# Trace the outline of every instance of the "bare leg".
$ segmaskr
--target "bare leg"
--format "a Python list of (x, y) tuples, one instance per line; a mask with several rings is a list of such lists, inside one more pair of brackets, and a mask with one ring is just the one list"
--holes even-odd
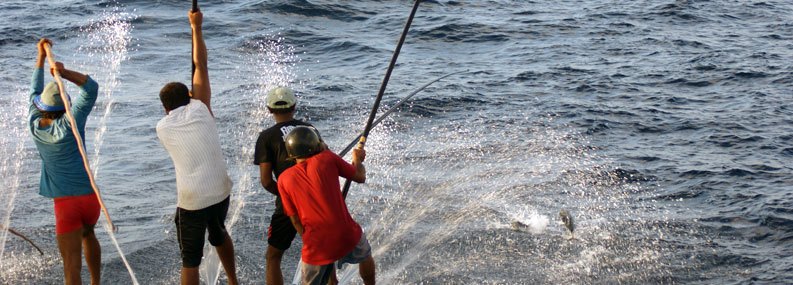
[(182, 267), (181, 274), (181, 284), (184, 285), (198, 285), (199, 283), (199, 267), (191, 267), (193, 268)]
[(375, 272), (376, 265), (374, 259), (370, 254), (364, 261), (359, 264), (359, 273), (365, 285), (373, 285), (376, 283)]
[(229, 285), (234, 285), (238, 284), (236, 273), (236, 269), (234, 252), (234, 248), (232, 240), (226, 232), (224, 241), (221, 245), (216, 247), (217, 253), (227, 275)]
[(332, 267), (330, 277), (327, 284), (330, 285), (334, 285), (338, 284), (338, 281), (336, 273), (336, 268), (334, 263), (334, 266)]
[(266, 284), (271, 285), (284, 285), (283, 277), (281, 269), (281, 264), (284, 251), (276, 248), (269, 244), (266, 253)]
[(91, 285), (99, 285), (101, 278), (101, 248), (94, 232), (94, 225), (83, 225), (82, 240), (85, 258), (91, 278)]
[(60, 253), (63, 260), (64, 272), (64, 283), (67, 285), (77, 285), (82, 284), (80, 274), (82, 262), (81, 255), (82, 228), (67, 233), (56, 235), (56, 237)]

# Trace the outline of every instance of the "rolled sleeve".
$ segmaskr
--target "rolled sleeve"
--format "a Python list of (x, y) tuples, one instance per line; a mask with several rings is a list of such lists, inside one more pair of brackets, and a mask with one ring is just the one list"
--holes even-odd
[(334, 161), (339, 171), (339, 175), (344, 178), (348, 179), (352, 179), (355, 175), (357, 171), (357, 169), (354, 165), (347, 162), (342, 158), (334, 153), (330, 152), (333, 156)]

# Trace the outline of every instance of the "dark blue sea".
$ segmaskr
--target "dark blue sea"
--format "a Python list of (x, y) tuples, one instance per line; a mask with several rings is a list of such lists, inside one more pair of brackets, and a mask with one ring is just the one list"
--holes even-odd
[[(371, 241), (380, 284), (793, 284), (793, 2), (780, 0), (756, 1), (699, 0), (575, 1), (422, 1), (383, 96), (380, 114), (429, 81), (454, 72), (417, 93), (371, 131), (367, 144), (367, 184), (353, 184), (347, 204)], [(26, 128), (27, 98), (38, 38), (52, 38), (54, 53), (67, 67), (89, 74), (100, 83), (100, 97), (87, 125), (86, 146), (103, 198), (118, 231), (110, 235), (103, 215), (96, 230), (102, 245), (102, 279), (105, 284), (177, 284), (181, 265), (173, 222), (176, 200), (173, 164), (156, 137), (155, 125), (164, 115), (157, 93), (167, 81), (190, 81), (190, 33), (187, 15), (191, 1), (155, 0), (107, 1), (66, 0), (62, 1), (3, 0), (0, 4), (0, 182), (0, 225), (26, 235), (44, 251), (43, 256), (21, 238), (0, 229), (0, 284), (62, 284), (62, 265), (55, 240), (53, 201), (38, 195), (40, 160)], [(260, 186), (258, 168), (251, 163), (257, 133), (275, 123), (264, 107), (264, 94), (276, 85), (288, 85), (299, 91), (298, 116), (316, 125), (332, 150), (340, 151), (363, 130), (413, 1), (233, 0), (198, 2), (203, 12), (214, 109), (230, 175), (234, 183), (227, 226), (234, 241), (241, 284), (264, 284), (266, 233), (275, 198)], [(226, 277), (208, 247), (201, 271), (203, 284), (226, 284)], [(302, 246), (298, 239), (287, 252), (283, 265), (285, 279), (292, 280)], [(342, 283), (361, 284), (354, 266), (338, 271)], [(572, 236), (561, 223), (559, 211), (569, 211), (577, 226)]]

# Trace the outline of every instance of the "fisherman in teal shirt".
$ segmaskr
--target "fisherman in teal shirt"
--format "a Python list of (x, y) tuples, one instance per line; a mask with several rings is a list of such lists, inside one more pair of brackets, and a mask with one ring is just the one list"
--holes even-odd
[[(65, 108), (57, 84), (50, 82), (45, 88), (43, 66), (46, 55), (44, 45), (52, 42), (47, 39), (41, 39), (38, 44), (38, 54), (31, 85), (29, 113), (29, 128), (42, 162), (40, 185), (40, 195), (54, 199), (54, 208), (56, 223), (56, 237), (64, 265), (65, 284), (82, 284), (80, 275), (82, 251), (85, 245), (85, 258), (91, 277), (91, 284), (100, 284), (101, 247), (94, 233), (94, 227), (99, 217), (100, 207), (97, 197), (92, 188), (74, 135), (71, 128), (71, 124), (65, 115)], [(78, 130), (83, 138), (86, 121), (97, 99), (98, 84), (87, 75), (64, 68), (63, 64), (58, 62), (55, 67), (62, 78), (78, 85), (81, 91), (79, 96), (72, 101), (71, 110)]]

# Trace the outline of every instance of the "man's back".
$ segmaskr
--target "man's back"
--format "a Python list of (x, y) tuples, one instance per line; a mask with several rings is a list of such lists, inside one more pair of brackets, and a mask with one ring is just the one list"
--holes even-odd
[(192, 99), (189, 104), (171, 111), (157, 123), (157, 132), (159, 139), (170, 155), (173, 161), (176, 174), (178, 197), (177, 206), (187, 210), (195, 210), (204, 208), (224, 200), (230, 193), (232, 183), (227, 173), (226, 163), (221, 150), (216, 124), (208, 108), (200, 101)]
[(340, 258), (353, 249), (360, 239), (361, 235), (361, 228), (352, 218), (349, 213), (340, 191), (339, 177), (351, 178), (356, 172), (355, 166), (348, 163), (329, 150), (325, 150), (290, 168), (285, 171), (278, 182), (284, 205), (285, 215), (290, 216), (298, 215), (305, 228), (303, 235), (304, 244), (303, 253), (303, 260), (310, 264), (328, 264)]
[[(42, 119), (41, 111), (37, 109), (33, 102), (33, 98), (42, 92), (41, 87), (43, 83), (43, 69), (37, 69), (34, 73), (32, 85), (31, 99), (28, 118), (29, 130), (39, 152), (42, 162), (40, 186), (40, 195), (51, 198), (70, 196), (76, 196), (93, 193), (87, 173), (68, 119), (65, 114), (59, 118), (51, 120), (47, 126), (39, 126)], [(87, 76), (87, 82), (80, 87), (80, 96), (75, 97), (71, 110), (77, 124), (78, 131), (83, 139), (86, 121), (96, 101), (98, 92), (98, 84)]]
[(272, 170), (276, 180), (283, 171), (295, 164), (293, 160), (289, 159), (284, 142), (286, 136), (295, 126), (305, 126), (314, 127), (309, 124), (299, 120), (293, 119), (286, 122), (278, 123), (271, 127), (261, 132), (257, 140), (254, 156), (254, 164), (258, 165), (266, 162), (271, 164)]

